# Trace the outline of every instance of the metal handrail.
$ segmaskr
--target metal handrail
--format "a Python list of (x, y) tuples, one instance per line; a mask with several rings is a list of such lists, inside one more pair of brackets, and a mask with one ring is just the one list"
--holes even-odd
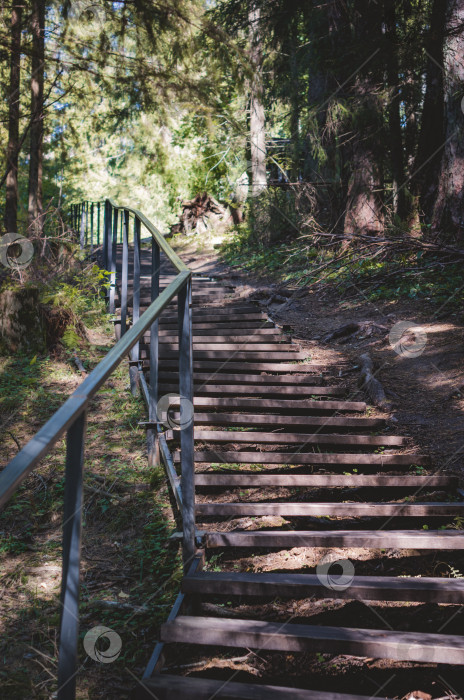
[[(47, 455), (63, 434), (67, 433), (64, 504), (60, 639), (58, 670), (58, 700), (75, 700), (78, 630), (78, 607), (84, 452), (86, 418), (89, 402), (125, 357), (131, 352), (131, 385), (133, 389), (140, 383), (149, 408), (148, 437), (150, 463), (157, 461), (158, 429), (156, 411), (158, 392), (158, 318), (174, 297), (178, 296), (179, 344), (179, 394), (193, 403), (193, 382), (191, 288), (192, 273), (172, 249), (158, 230), (142, 213), (131, 207), (120, 206), (107, 199), (104, 204), (103, 246), (105, 267), (111, 271), (113, 287), (109, 300), (110, 312), (114, 311), (114, 292), (116, 269), (118, 214), (122, 211), (122, 243), (121, 338), (95, 368), (46, 423), (9, 463), (0, 474), (0, 506), (4, 506), (42, 458)], [(184, 525), (183, 557), (185, 566), (193, 558), (195, 550), (193, 441), (193, 422), (181, 430), (181, 512)], [(151, 304), (140, 317), (140, 230), (143, 223), (152, 238)], [(80, 235), (80, 242), (88, 238), (88, 211), (92, 211), (90, 224), (91, 250), (93, 246), (94, 203), (84, 203), (71, 207), (71, 222)], [(133, 324), (131, 328), (126, 328), (129, 247), (127, 242), (130, 215), (134, 218)], [(148, 384), (143, 376), (139, 352), (139, 341), (150, 328), (150, 378)], [(179, 273), (161, 293), (159, 287), (161, 250)], [(97, 231), (100, 232), (100, 203), (98, 203)]]

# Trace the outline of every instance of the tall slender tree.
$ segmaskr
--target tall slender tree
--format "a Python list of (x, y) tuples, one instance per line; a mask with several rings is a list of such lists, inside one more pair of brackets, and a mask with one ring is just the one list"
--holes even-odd
[(11, 22), (10, 81), (8, 115), (8, 136), (6, 182), (6, 196), (4, 218), (4, 222), (7, 232), (17, 232), (18, 186), (19, 129), (20, 111), (20, 79), (21, 57), (21, 38), (22, 4), (15, 2), (12, 7)]
[(251, 163), (251, 186), (252, 196), (258, 196), (267, 185), (266, 164), (266, 123), (264, 106), (262, 72), (262, 39), (261, 10), (255, 0), (250, 0), (249, 15), (250, 49), (250, 55), (252, 74), (250, 81), (250, 141)]
[(462, 136), (464, 124), (463, 104), (464, 98), (464, 0), (447, 0), (447, 10), (444, 51), (445, 141), (441, 162), (438, 191), (433, 211), (432, 226), (444, 238), (451, 237), (462, 240), (464, 235), (464, 144)]
[(445, 138), (444, 109), (444, 80), (443, 55), (445, 32), (446, 10), (446, 0), (433, 0), (424, 48), (427, 60), (425, 75), (425, 93), (420, 124), (420, 130), (412, 176), (413, 191), (419, 200), (421, 213), (425, 215), (425, 220), (429, 221), (437, 194), (438, 182), (443, 145)]
[(42, 230), (42, 216), (43, 212), (42, 195), (43, 149), (44, 113), (44, 81), (45, 17), (45, 0), (32, 0), (32, 15), (31, 19), (32, 37), (31, 76), (31, 108), (32, 122), (30, 132), (30, 152), (29, 175), (28, 204), (28, 221), (30, 230), (40, 234)]

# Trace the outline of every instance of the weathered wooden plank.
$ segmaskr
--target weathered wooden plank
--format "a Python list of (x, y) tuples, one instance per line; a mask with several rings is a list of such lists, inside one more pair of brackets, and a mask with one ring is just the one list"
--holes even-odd
[[(266, 685), (250, 684), (194, 677), (174, 676), (162, 674), (143, 682), (142, 687), (137, 689), (133, 697), (139, 700), (184, 700), (243, 700), (371, 700), (366, 696), (336, 693)], [(147, 690), (142, 690), (145, 685)]]
[(316, 488), (351, 487), (357, 488), (361, 487), (414, 488), (418, 487), (422, 489), (456, 487), (457, 483), (456, 477), (437, 476), (384, 475), (346, 474), (261, 474), (204, 472), (196, 474), (196, 486), (249, 487), (261, 487), (270, 488), (278, 486)]
[[(258, 321), (260, 320), (245, 320), (241, 321), (231, 321), (229, 325), (225, 324), (221, 325), (214, 324), (214, 330), (217, 334), (218, 331), (231, 334), (240, 329), (249, 332), (259, 331), (263, 329), (270, 329), (275, 331), (275, 324), (268, 320)], [(207, 323), (199, 317), (193, 320), (193, 328), (194, 332), (200, 330), (207, 330), (212, 328), (211, 323)], [(161, 316), (160, 319), (161, 328), (168, 330), (175, 330), (176, 326), (175, 321)]]
[[(347, 466), (358, 465), (376, 465), (383, 467), (409, 466), (413, 464), (425, 465), (429, 463), (428, 456), (409, 454), (395, 454), (391, 455), (362, 453), (352, 454), (296, 452), (292, 453), (229, 451), (195, 451), (195, 463), (218, 463), (231, 464), (235, 463), (246, 464), (302, 464), (325, 465), (343, 465)], [(179, 458), (179, 451), (175, 451), (174, 456), (176, 462)]]
[(195, 430), (195, 440), (214, 443), (242, 443), (265, 444), (310, 444), (335, 446), (340, 445), (350, 445), (371, 447), (380, 446), (400, 446), (405, 444), (406, 438), (395, 436), (374, 436), (341, 434), (343, 435), (317, 433), (313, 434), (303, 433), (291, 433), (287, 432), (275, 433), (252, 431), (219, 431)]
[(323, 584), (319, 575), (311, 574), (272, 573), (203, 572), (184, 577), (181, 590), (185, 593), (207, 595), (238, 595), (264, 597), (295, 598), (311, 597), (326, 598), (342, 598), (368, 600), (413, 601), (432, 602), (444, 604), (464, 604), (464, 579), (402, 577), (355, 576), (348, 587), (337, 586), (337, 575), (333, 574), (333, 589)]
[[(214, 346), (226, 343), (241, 344), (246, 343), (259, 345), (267, 342), (279, 344), (290, 342), (288, 338), (276, 332), (268, 333), (257, 332), (252, 334), (248, 333), (241, 335), (222, 334), (210, 335), (205, 334), (201, 331), (193, 335), (194, 343), (207, 343)], [(177, 345), (178, 340), (177, 336), (167, 331), (162, 331), (160, 334), (160, 343)], [(144, 339), (149, 341), (149, 334), (144, 334)], [(264, 331), (273, 331), (273, 329), (261, 329)]]
[[(234, 372), (247, 374), (252, 371), (267, 372), (282, 372), (287, 374), (293, 372), (298, 374), (319, 372), (328, 366), (326, 364), (310, 363), (293, 363), (251, 362), (244, 363), (237, 361), (233, 358), (227, 362), (221, 361), (212, 362), (214, 361), (194, 360), (194, 370), (200, 370), (222, 373)], [(160, 370), (173, 369), (177, 369), (178, 364), (176, 359), (164, 358), (160, 360)]]
[(316, 516), (365, 517), (382, 517), (386, 516), (399, 517), (439, 517), (464, 515), (464, 503), (388, 503), (378, 502), (348, 503), (344, 502), (322, 503), (268, 503), (262, 502), (248, 503), (221, 503), (196, 503), (195, 513), (199, 516), (218, 516), (222, 517), (237, 516), (264, 516), (268, 515), (297, 516), (307, 517)]
[[(276, 397), (294, 396), (302, 397), (340, 395), (344, 395), (345, 391), (336, 387), (305, 386), (301, 385), (291, 387), (278, 385), (274, 386), (267, 384), (261, 386), (257, 385), (221, 385), (203, 384), (197, 380), (195, 387), (195, 396), (211, 395), (222, 396), (229, 394), (235, 396), (245, 395), (252, 396), (262, 395)], [(160, 382), (160, 390), (165, 393), (178, 391), (176, 384)], [(340, 408), (331, 410), (365, 410), (365, 408), (361, 409)], [(218, 376), (216, 380), (220, 381), (222, 377)]]
[[(209, 350), (215, 353), (227, 350), (233, 352), (237, 351), (268, 352), (290, 352), (295, 353), (299, 352), (299, 347), (288, 342), (274, 343), (252, 343), (248, 342), (248, 338), (231, 343), (223, 342), (214, 344), (195, 341), (193, 345), (194, 350)], [(178, 344), (174, 343), (160, 342), (160, 351), (173, 351), (177, 352)]]
[[(264, 411), (280, 411), (284, 414), (290, 412), (300, 412), (306, 413), (314, 411), (337, 411), (344, 410), (349, 411), (364, 412), (367, 405), (363, 402), (356, 402), (337, 400), (286, 399), (282, 400), (274, 399), (232, 398), (195, 397), (195, 406), (202, 407), (210, 407), (218, 409), (241, 409), (255, 408)], [(179, 405), (177, 400), (173, 399), (172, 406)]]
[[(214, 374), (196, 372), (194, 376), (194, 381), (198, 384), (232, 384), (238, 383), (240, 386), (245, 384), (258, 385), (300, 386), (321, 386), (326, 380), (321, 376), (316, 376), (305, 374), (275, 375), (267, 375), (258, 373), (252, 374), (246, 374), (212, 373)], [(177, 382), (179, 373), (166, 371), (162, 373), (161, 381), (166, 382)], [(338, 395), (342, 395), (346, 393), (346, 389), (342, 387), (324, 385), (324, 390), (330, 390), (331, 394)]]
[[(288, 350), (279, 352), (275, 351), (265, 352), (253, 350), (252, 345), (246, 349), (225, 351), (217, 350), (211, 350), (207, 351), (194, 349), (193, 355), (194, 359), (203, 360), (221, 360), (230, 362), (247, 361), (251, 362), (260, 361), (272, 361), (281, 360), (294, 361), (307, 359), (309, 353), (298, 351), (292, 351)], [(177, 358), (178, 354), (177, 350), (166, 350), (162, 344), (159, 351), (161, 360), (165, 358)], [(147, 351), (147, 344), (141, 344), (142, 352), (142, 357), (148, 356)]]
[(464, 533), (456, 530), (429, 530), (425, 531), (411, 530), (363, 530), (305, 531), (236, 531), (227, 532), (205, 532), (205, 543), (208, 548), (229, 547), (276, 548), (309, 547), (363, 547), (375, 549), (395, 549), (444, 550), (464, 550)]
[(206, 425), (210, 426), (219, 425), (264, 427), (275, 426), (283, 427), (290, 426), (294, 429), (300, 427), (304, 429), (317, 427), (325, 430), (336, 429), (370, 429), (379, 428), (385, 426), (385, 420), (381, 418), (352, 418), (325, 416), (307, 416), (266, 414), (262, 415), (236, 413), (232, 414), (224, 413), (196, 413), (194, 419), (196, 426)]
[(464, 636), (418, 632), (398, 632), (384, 629), (380, 630), (335, 627), (262, 621), (204, 617), (194, 617), (180, 616), (174, 621), (161, 626), (161, 639), (166, 642), (194, 643), (203, 645), (242, 648), (257, 648), (261, 650), (273, 650), (285, 652), (323, 652), (335, 654), (345, 654), (413, 661), (464, 665)]

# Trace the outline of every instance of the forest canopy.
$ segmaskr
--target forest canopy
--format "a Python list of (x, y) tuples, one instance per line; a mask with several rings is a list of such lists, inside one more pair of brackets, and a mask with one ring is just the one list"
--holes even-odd
[(76, 201), (109, 197), (142, 209), (164, 231), (178, 218), (181, 201), (204, 191), (247, 217), (248, 225), (263, 245), (295, 236), (336, 236), (347, 241), (405, 235), (431, 244), (462, 248), (463, 224), (464, 147), (462, 137), (464, 82), (463, 0), (272, 0), (219, 0), (213, 3), (200, 0), (124, 0), (112, 3), (101, 0), (66, 0), (62, 3), (36, 0), (3, 4), (1, 34), (2, 130), (2, 231), (32, 232), (42, 227), (48, 210)]

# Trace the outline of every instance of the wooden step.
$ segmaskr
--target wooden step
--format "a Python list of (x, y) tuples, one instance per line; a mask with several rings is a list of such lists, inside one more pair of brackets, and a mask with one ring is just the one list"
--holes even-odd
[[(198, 316), (203, 317), (205, 312), (209, 312), (214, 313), (215, 316), (220, 316), (226, 319), (233, 315), (247, 318), (250, 315), (259, 317), (267, 320), (268, 318), (267, 314), (263, 313), (256, 305), (244, 304), (234, 304), (234, 305), (215, 307), (205, 307), (201, 309), (193, 309), (193, 316), (194, 318)], [(171, 318), (177, 322), (177, 316), (173, 313), (169, 311), (162, 315), (166, 318)]]
[[(193, 346), (193, 350), (202, 351), (210, 350), (211, 352), (218, 353), (226, 351), (233, 352), (238, 351), (261, 352), (278, 352), (299, 353), (299, 347), (286, 341), (279, 343), (251, 343), (244, 339), (230, 343), (224, 342), (215, 344), (198, 342), (194, 339)], [(160, 352), (165, 352), (169, 351), (175, 354), (178, 350), (178, 343), (173, 343), (159, 342)]]
[(163, 642), (192, 643), (210, 646), (259, 649), (260, 651), (303, 652), (312, 652), (364, 656), (397, 660), (464, 665), (464, 636), (429, 633), (404, 632), (324, 626), (222, 618), (179, 616), (174, 621), (161, 625), (161, 638)]
[[(280, 411), (284, 414), (290, 412), (301, 412), (306, 413), (314, 411), (338, 411), (342, 410), (347, 411), (364, 412), (368, 406), (363, 402), (356, 402), (337, 400), (286, 399), (282, 400), (275, 399), (231, 398), (195, 397), (194, 401), (194, 405), (198, 407), (209, 407), (217, 409), (233, 409), (242, 410), (250, 408), (255, 408), (265, 412), (267, 410), (275, 412)], [(179, 404), (179, 400), (173, 397), (171, 405), (175, 406)]]
[[(227, 362), (221, 361), (210, 361), (194, 360), (193, 365), (193, 370), (216, 372), (220, 373), (223, 372), (227, 373), (231, 372), (248, 374), (252, 371), (273, 372), (280, 372), (285, 373), (294, 372), (299, 374), (304, 373), (311, 373), (318, 372), (322, 369), (327, 367), (327, 364), (307, 363), (297, 363), (251, 362), (244, 363), (237, 361), (233, 358)], [(178, 369), (178, 359), (173, 359), (163, 358), (160, 362), (160, 372), (169, 369)]]
[[(301, 464), (359, 466), (364, 465), (384, 467), (408, 467), (414, 464), (419, 465), (428, 464), (429, 460), (428, 456), (408, 454), (397, 454), (387, 455), (383, 454), (349, 453), (324, 453), (296, 452), (292, 453), (231, 451), (225, 452), (219, 451), (195, 451), (194, 458), (196, 463), (221, 464), (287, 464), (296, 465)], [(174, 461), (179, 461), (180, 453), (177, 449), (174, 453)]]
[(217, 503), (197, 503), (195, 509), (197, 515), (205, 517), (216, 516), (222, 517), (239, 516), (263, 516), (276, 515), (292, 517), (319, 517), (324, 516), (349, 518), (357, 517), (453, 517), (464, 514), (464, 503), (444, 503), (440, 502), (420, 503), (349, 502), (316, 503), (268, 502), (241, 502), (231, 503), (221, 502)]
[(341, 434), (343, 435), (317, 433), (313, 434), (303, 433), (277, 432), (273, 433), (253, 431), (214, 431), (195, 429), (194, 434), (195, 440), (212, 443), (242, 443), (265, 444), (299, 444), (314, 445), (345, 446), (349, 445), (370, 447), (383, 446), (401, 446), (405, 444), (407, 438), (394, 436), (382, 436), (357, 435)]
[[(200, 382), (196, 381), (194, 387), (194, 395), (200, 396), (204, 394), (222, 396), (228, 394), (240, 396), (241, 395), (261, 395), (277, 397), (282, 396), (300, 397), (343, 395), (346, 393), (344, 389), (330, 386), (325, 387), (315, 386), (284, 386), (278, 385), (274, 386), (266, 384), (261, 386), (239, 385), (204, 385)], [(178, 391), (178, 384), (169, 384), (161, 381), (159, 385), (159, 392), (165, 393)], [(359, 409), (341, 408), (336, 410), (360, 410), (364, 411), (366, 409)], [(221, 380), (220, 375), (216, 379)]]
[[(194, 333), (199, 330), (203, 331), (214, 328), (215, 333), (220, 332), (226, 334), (232, 334), (239, 329), (245, 330), (250, 333), (264, 329), (270, 329), (275, 331), (275, 324), (268, 320), (257, 320), (253, 321), (247, 320), (231, 322), (229, 324), (225, 323), (221, 325), (208, 323), (202, 320), (200, 316), (198, 320), (194, 319), (192, 323)], [(160, 318), (160, 328), (166, 330), (177, 330), (178, 326), (177, 320), (173, 319), (165, 319), (162, 315)]]
[[(204, 335), (202, 332), (193, 334), (193, 344), (204, 343), (215, 346), (226, 343), (241, 344), (245, 343), (257, 345), (267, 342), (279, 344), (290, 342), (288, 338), (277, 332), (271, 334), (259, 332), (251, 334), (241, 335)], [(159, 331), (159, 343), (177, 346), (178, 342), (178, 336), (166, 331)], [(150, 338), (150, 333), (145, 333), (143, 337), (148, 342)], [(271, 329), (262, 329), (265, 330), (273, 330)]]
[[(264, 352), (253, 350), (251, 344), (248, 349), (236, 350), (193, 350), (193, 360), (221, 360), (230, 362), (247, 361), (251, 362), (260, 361), (274, 361), (278, 360), (287, 361), (294, 361), (308, 359), (308, 353), (294, 350)], [(159, 345), (159, 356), (161, 360), (165, 358), (172, 359), (178, 357), (178, 351), (165, 349), (163, 345)], [(141, 344), (141, 357), (143, 358), (147, 350), (147, 344)]]
[[(262, 342), (263, 337), (266, 341), (269, 338), (276, 341), (283, 340), (289, 340), (289, 336), (284, 334), (277, 328), (262, 328), (258, 326), (252, 334), (248, 329), (241, 329), (225, 331), (225, 328), (218, 331), (215, 327), (210, 327), (206, 329), (194, 330), (193, 337), (198, 338), (206, 342), (223, 342), (223, 340), (234, 342), (243, 340), (244, 337), (249, 339), (249, 342)], [(161, 329), (159, 332), (160, 338), (167, 338), (177, 342), (178, 338), (177, 333), (168, 329)], [(144, 337), (149, 339), (149, 333), (145, 333)]]
[(382, 428), (385, 424), (385, 420), (381, 418), (336, 417), (328, 416), (307, 416), (266, 414), (262, 415), (236, 413), (232, 414), (224, 413), (195, 413), (194, 421), (196, 426), (210, 426), (219, 425), (264, 427), (277, 426), (281, 427), (290, 426), (294, 429), (300, 427), (304, 429), (321, 427), (325, 430), (336, 429), (371, 429)]
[(159, 674), (149, 679), (143, 680), (132, 696), (136, 700), (200, 700), (373, 700), (367, 696), (308, 690), (291, 687), (283, 687), (257, 684), (239, 683), (227, 680), (215, 680), (203, 678), (186, 676), (175, 676), (164, 674)]
[[(195, 372), (194, 377), (195, 383), (206, 385), (207, 384), (232, 384), (239, 383), (239, 385), (249, 384), (261, 386), (259, 385), (299, 386), (314, 385), (318, 386), (324, 383), (325, 379), (321, 376), (314, 376), (306, 374), (275, 375), (253, 374), (236, 374), (224, 373), (210, 374)], [(178, 372), (163, 372), (160, 377), (160, 381), (166, 382), (166, 383), (175, 381), (178, 385)], [(329, 387), (331, 392), (338, 395), (345, 394), (346, 390), (342, 387), (334, 387)]]
[(464, 579), (400, 577), (354, 576), (348, 587), (337, 585), (337, 574), (333, 573), (333, 589), (326, 585), (317, 574), (216, 572), (200, 572), (193, 575), (184, 577), (182, 581), (182, 591), (189, 594), (212, 595), (293, 598), (297, 599), (313, 597), (322, 598), (342, 598), (366, 600), (376, 600), (432, 602), (443, 604), (464, 604)]
[(430, 476), (410, 476), (396, 475), (390, 476), (355, 474), (308, 474), (265, 474), (255, 473), (251, 474), (235, 473), (202, 472), (195, 475), (195, 486), (220, 487), (261, 487), (270, 488), (280, 486), (292, 487), (325, 488), (351, 487), (358, 488), (362, 487), (403, 488), (418, 488), (422, 489), (439, 488), (456, 488), (458, 482), (456, 477)]
[[(222, 323), (229, 324), (233, 322), (256, 321), (269, 321), (268, 317), (264, 314), (260, 312), (228, 313), (218, 313), (215, 309), (206, 308), (194, 310), (192, 317), (194, 325), (196, 321), (203, 323), (208, 323), (210, 327), (215, 324), (219, 329)], [(165, 322), (177, 323), (177, 317), (171, 314), (163, 313), (160, 317), (161, 323)]]
[(240, 547), (288, 549), (294, 547), (364, 547), (378, 550), (389, 549), (445, 550), (464, 550), (464, 532), (455, 530), (429, 530), (425, 531), (411, 530), (357, 530), (309, 531), (242, 531), (237, 530), (229, 532), (208, 532), (204, 534), (206, 548)]

